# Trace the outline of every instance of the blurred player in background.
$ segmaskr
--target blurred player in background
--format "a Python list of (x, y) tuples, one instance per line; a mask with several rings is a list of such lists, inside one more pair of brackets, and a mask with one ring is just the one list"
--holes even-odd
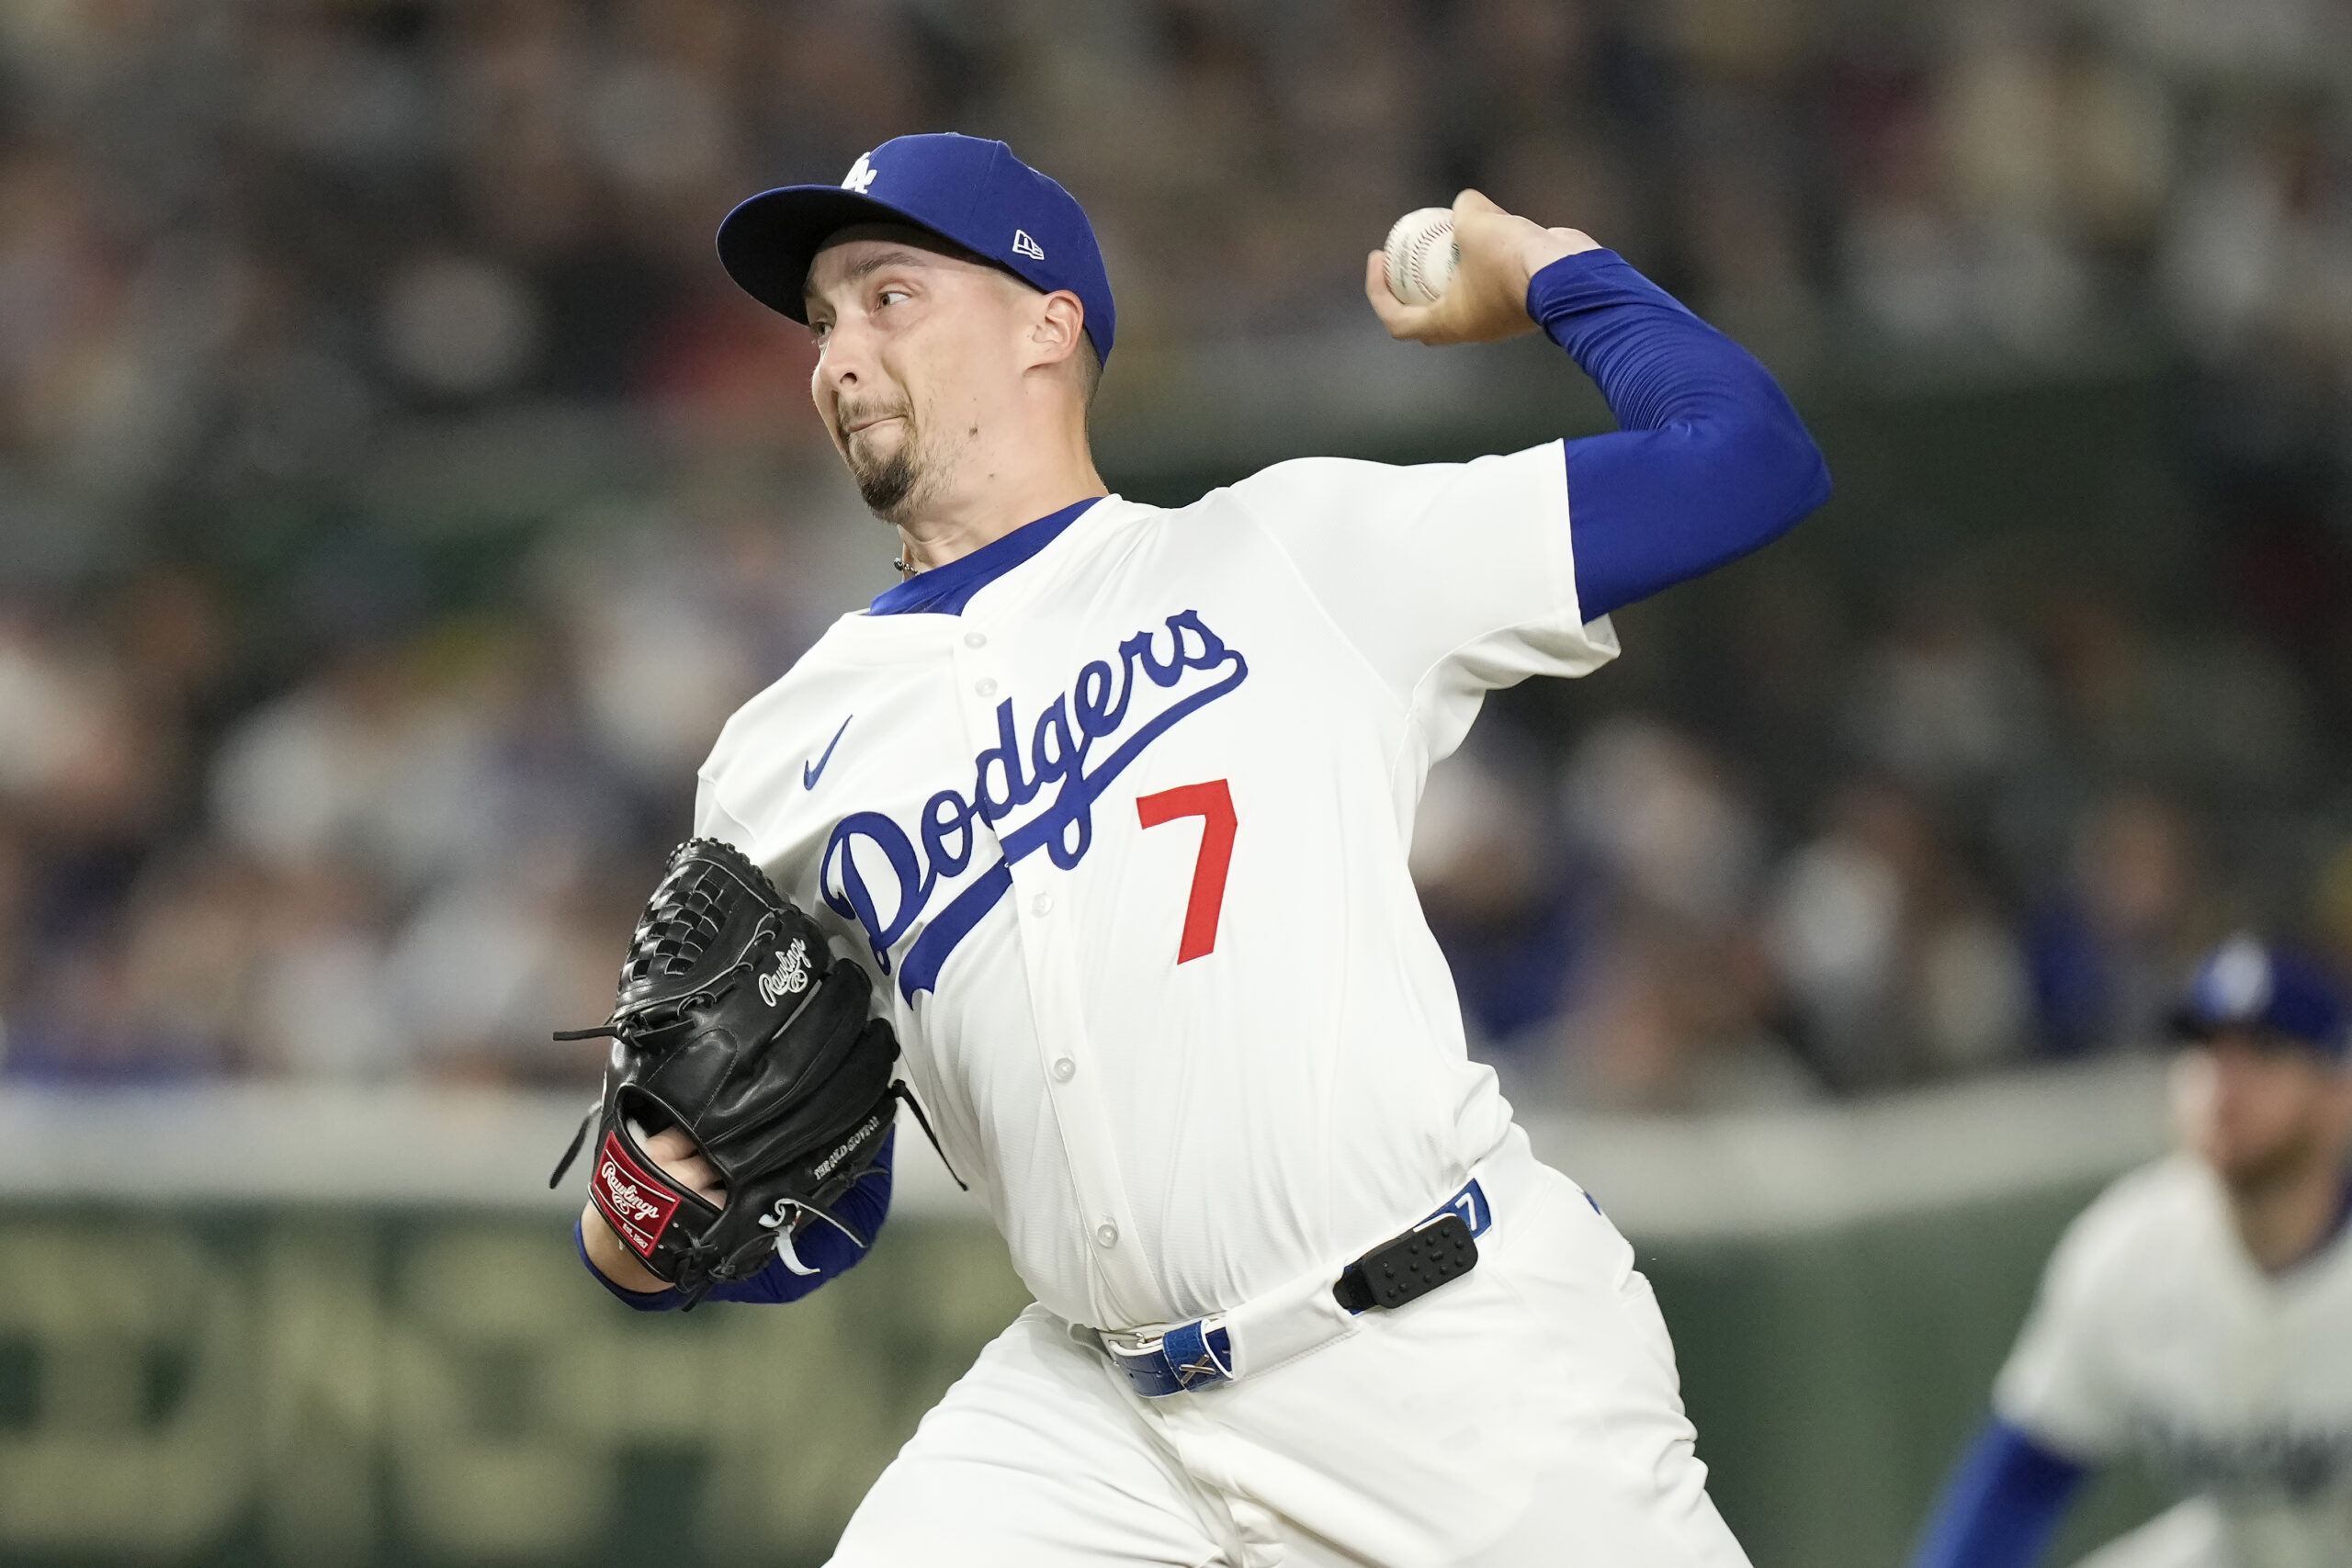
[(2072, 1225), (2050, 1263), (2037, 1306), (1994, 1390), (1995, 1418), (1950, 1485), (1914, 1568), (2023, 1568), (2040, 1560), (2068, 1502), (2095, 1466), (2132, 1450), (2145, 1455), (2191, 1494), (2186, 1501), (2086, 1560), (2098, 1568), (2333, 1568), (2352, 1563), (2352, 1089), (2346, 998), (2337, 981), (2307, 958), (2240, 936), (2206, 957), (2176, 1016), (2176, 1031), (2189, 1046), (2176, 1078), (2183, 1150), (2118, 1182)]

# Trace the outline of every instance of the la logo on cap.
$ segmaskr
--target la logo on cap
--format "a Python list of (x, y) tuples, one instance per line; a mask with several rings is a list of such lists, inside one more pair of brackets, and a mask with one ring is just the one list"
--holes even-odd
[(2233, 938), (2211, 960), (2207, 986), (2214, 1012), (2228, 1018), (2250, 1018), (2261, 1012), (2270, 1002), (2275, 985), (2270, 957), (2260, 943), (2248, 937)]
[(1046, 259), (1046, 254), (1041, 246), (1023, 230), (1016, 229), (1012, 244), (1014, 254), (1023, 255), (1041, 262)]
[(842, 182), (842, 188), (864, 195), (876, 177), (876, 172), (871, 165), (868, 155), (861, 152)]

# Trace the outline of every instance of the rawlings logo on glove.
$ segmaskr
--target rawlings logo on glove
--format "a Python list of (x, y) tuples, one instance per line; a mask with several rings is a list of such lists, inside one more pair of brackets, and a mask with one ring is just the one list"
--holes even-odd
[(797, 995), (807, 988), (810, 979), (805, 940), (796, 938), (790, 947), (778, 956), (775, 974), (760, 977), (758, 987), (762, 998), (772, 1006), (778, 1004), (785, 996)]
[[(629, 1249), (643, 1258), (651, 1253), (678, 1206), (679, 1194), (639, 1167), (621, 1145), (617, 1135), (605, 1137), (590, 1197)], [(648, 1196), (649, 1190), (660, 1197)]]

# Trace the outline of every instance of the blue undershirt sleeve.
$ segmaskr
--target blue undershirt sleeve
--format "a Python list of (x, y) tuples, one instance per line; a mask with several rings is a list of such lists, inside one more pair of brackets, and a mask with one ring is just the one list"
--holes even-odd
[(2066, 1507), (2087, 1473), (2087, 1466), (2046, 1449), (2023, 1430), (1996, 1419), (1989, 1423), (1948, 1484), (1913, 1562), (1912, 1568), (2031, 1568), (2044, 1553)]
[(1704, 322), (1605, 248), (1566, 257), (1541, 269), (1529, 284), (1529, 313), (1599, 386), (1621, 428), (1613, 434), (1566, 442), (1566, 478), (1579, 612), (1589, 621), (1735, 559), (1779, 537), (1827, 499), (1831, 487), (1826, 463), (1771, 375), (1739, 345)]
[[(776, 1304), (799, 1300), (855, 1265), (869, 1250), (821, 1220), (809, 1221), (793, 1238), (793, 1252), (807, 1273), (796, 1272), (781, 1252), (762, 1271), (746, 1280), (715, 1284), (707, 1299)], [(875, 1163), (836, 1207), (842, 1220), (872, 1243), (886, 1221), (891, 1196), (895, 1128), (886, 1137)], [(640, 1312), (674, 1311), (684, 1303), (683, 1294), (673, 1287), (651, 1292), (630, 1292), (616, 1284), (588, 1262), (579, 1221), (575, 1220), (575, 1246), (591, 1276), (619, 1301)]]

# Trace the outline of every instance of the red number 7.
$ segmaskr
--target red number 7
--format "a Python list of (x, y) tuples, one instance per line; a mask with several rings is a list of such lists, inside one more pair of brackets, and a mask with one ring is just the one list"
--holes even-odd
[(1220, 779), (1170, 789), (1136, 799), (1140, 825), (1147, 829), (1181, 818), (1198, 816), (1204, 819), (1203, 837), (1192, 883), (1177, 961), (1180, 964), (1213, 953), (1238, 821), (1227, 781)]

